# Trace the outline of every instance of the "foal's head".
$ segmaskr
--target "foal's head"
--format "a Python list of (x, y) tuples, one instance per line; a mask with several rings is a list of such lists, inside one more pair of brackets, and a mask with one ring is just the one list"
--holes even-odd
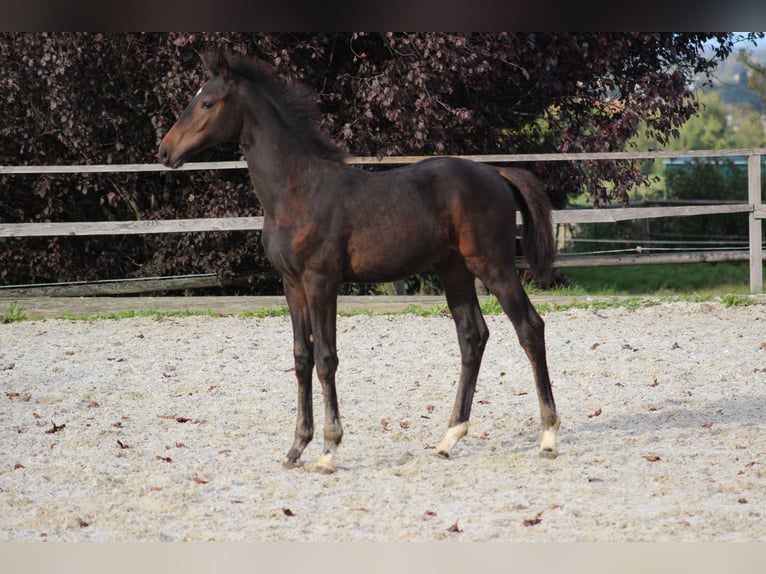
[(203, 150), (221, 143), (238, 141), (242, 127), (242, 113), (239, 95), (239, 78), (230, 68), (225, 56), (221, 52), (202, 54), (202, 60), (210, 78), (193, 98), (188, 106), (162, 140), (159, 150), (159, 159), (164, 165), (174, 168), (180, 167), (191, 156)]
[(253, 58), (215, 53), (203, 54), (202, 59), (210, 77), (163, 139), (159, 151), (159, 160), (168, 167), (178, 168), (192, 155), (211, 146), (227, 142), (238, 142), (252, 145), (256, 140), (257, 132), (269, 125), (268, 137), (283, 139), (282, 149), (335, 162), (344, 162), (345, 152), (335, 145), (318, 127), (319, 111), (316, 100), (307, 89), (299, 85), (287, 85), (277, 79), (267, 65)]

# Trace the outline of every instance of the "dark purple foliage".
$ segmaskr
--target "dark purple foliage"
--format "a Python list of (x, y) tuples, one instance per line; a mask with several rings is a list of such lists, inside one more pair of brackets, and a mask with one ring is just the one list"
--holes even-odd
[[(8, 33), (0, 35), (0, 84), (4, 118), (0, 126), (0, 164), (154, 163), (158, 142), (205, 78), (197, 53), (210, 46), (257, 55), (272, 65), (283, 79), (304, 83), (318, 95), (324, 129), (354, 156), (610, 151), (622, 150), (643, 119), (649, 131), (661, 141), (670, 139), (699, 106), (688, 88), (691, 78), (709, 74), (732, 50), (736, 38), (731, 34), (546, 33), (468, 34), (425, 33), (411, 34), (322, 33), (316, 34), (174, 33), (170, 34)], [(258, 233), (206, 233), (136, 237), (15, 239), (0, 241), (0, 284), (216, 272), (226, 280), (240, 280), (240, 290), (275, 292), (280, 287), (260, 248)], [(0, 176), (0, 222), (157, 219), (256, 215), (260, 211), (245, 170), (212, 173), (110, 174), (71, 176)], [(567, 196), (587, 188), (597, 205), (612, 197), (626, 202), (628, 191), (643, 179), (638, 167), (629, 162), (545, 163), (528, 166), (542, 175), (555, 206), (564, 206)], [(235, 159), (240, 155), (235, 145), (208, 152), (202, 159)], [(706, 42), (716, 47), (713, 56), (702, 54)]]

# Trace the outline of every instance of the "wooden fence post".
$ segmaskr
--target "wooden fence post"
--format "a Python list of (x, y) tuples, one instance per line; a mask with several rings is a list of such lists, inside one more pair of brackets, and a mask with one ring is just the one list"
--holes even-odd
[(755, 153), (748, 155), (748, 202), (752, 210), (749, 215), (749, 248), (750, 270), (750, 289), (752, 293), (760, 293), (763, 289), (763, 265), (762, 244), (763, 240), (762, 229), (762, 222), (760, 218), (761, 196), (761, 155)]

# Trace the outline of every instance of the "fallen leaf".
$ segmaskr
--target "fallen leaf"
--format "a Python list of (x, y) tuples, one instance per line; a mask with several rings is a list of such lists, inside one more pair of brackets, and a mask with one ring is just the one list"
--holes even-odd
[(766, 342), (762, 342), (759, 347), (760, 350), (766, 350)]
[(740, 498), (736, 501), (741, 504), (745, 504), (748, 503), (747, 499), (745, 498)]
[(207, 484), (209, 481), (203, 479), (195, 475), (193, 478), (194, 482), (198, 484)]
[(424, 449), (436, 449), (436, 446), (431, 444), (426, 444), (424, 447)]
[(539, 512), (534, 518), (524, 520), (523, 523), (524, 526), (527, 527), (533, 526), (538, 524), (541, 523), (541, 517), (543, 513)]
[(736, 443), (735, 448), (738, 449), (742, 450), (747, 448), (747, 446), (738, 444), (737, 445)]
[(712, 428), (714, 423), (712, 422), (707, 422), (702, 425), (702, 428), (706, 429), (710, 429)]
[(487, 400), (479, 400), (478, 403), (479, 404), (485, 405), (491, 403)]
[(285, 516), (291, 517), (295, 516), (295, 515), (291, 509), (283, 506), (282, 511)]
[(118, 422), (113, 423), (112, 426), (116, 428), (123, 428), (123, 427), (122, 423), (118, 421)]
[(600, 346), (600, 343), (597, 342), (593, 344), (590, 347), (591, 350), (594, 350)]
[(381, 424), (382, 426), (384, 431), (390, 431), (389, 424), (389, 423), (387, 420), (383, 419), (381, 420)]
[(65, 351), (64, 354), (68, 356), (72, 356), (76, 353), (73, 351)]
[(20, 463), (16, 463), (14, 466), (14, 470), (22, 469), (26, 467), (24, 465)]
[(96, 408), (100, 406), (98, 402), (94, 401), (92, 401), (88, 403), (87, 408)]
[(438, 514), (434, 511), (428, 510), (424, 512), (424, 517), (429, 517), (427, 518), (434, 517)]
[(457, 519), (456, 522), (451, 526), (447, 529), (447, 532), (461, 533), (463, 531), (459, 528)]
[(598, 408), (595, 412), (589, 415), (588, 414), (588, 418), (592, 418), (600, 416), (602, 413), (602, 409), (600, 408)]
[(170, 457), (165, 457), (158, 455), (155, 457), (157, 461), (158, 460), (169, 463), (172, 462), (172, 458)]
[(435, 406), (430, 404), (426, 406), (426, 410), (428, 414), (432, 414), (434, 412), (435, 408)]
[(653, 388), (658, 386), (659, 384), (659, 383), (656, 376), (653, 376), (653, 381), (649, 386)]
[(604, 482), (604, 479), (593, 477), (589, 477), (588, 480), (589, 483), (598, 482)]
[(679, 344), (676, 342), (674, 342), (671, 347), (672, 350), (676, 350), (681, 348)]
[(84, 528), (89, 526), (91, 524), (90, 523), (78, 517), (77, 520), (77, 522), (80, 528)]
[(746, 465), (746, 468), (750, 468), (760, 464), (758, 461), (752, 461)]
[(124, 443), (118, 439), (117, 441), (116, 441), (119, 448), (122, 449), (127, 449), (131, 448), (128, 444)]
[(409, 422), (405, 421), (401, 421), (403, 422), (400, 422), (400, 427), (403, 429), (409, 429), (410, 425)]
[(643, 456), (643, 458), (650, 462), (656, 462), (661, 460), (660, 456), (654, 455), (647, 455)]
[(175, 420), (179, 423), (183, 423), (190, 422), (192, 419), (185, 417), (177, 417)]
[(64, 429), (66, 425), (65, 424), (57, 425), (55, 422), (51, 421), (52, 425), (51, 429), (45, 431), (46, 434), (53, 434), (60, 431)]
[(488, 432), (486, 430), (479, 438), (479, 440), (489, 440), (490, 437)]

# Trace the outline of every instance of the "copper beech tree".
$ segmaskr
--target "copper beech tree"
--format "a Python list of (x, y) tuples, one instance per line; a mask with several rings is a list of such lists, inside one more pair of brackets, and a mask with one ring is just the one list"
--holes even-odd
[[(531, 33), (456, 34), (440, 33), (166, 33), (158, 34), (110, 33), (0, 34), (0, 81), (4, 120), (0, 125), (0, 165), (22, 165), (106, 163), (154, 163), (159, 140), (205, 79), (198, 53), (212, 46), (256, 55), (273, 66), (285, 81), (303, 83), (317, 95), (323, 129), (352, 155), (437, 155), (621, 151), (642, 128), (662, 143), (674, 138), (685, 121), (699, 110), (692, 83), (708, 81), (717, 65), (738, 46), (746, 47), (763, 34)], [(237, 292), (269, 293), (279, 291), (280, 285), (264, 258), (256, 233), (200, 233), (165, 236), (118, 236), (107, 238), (31, 238), (0, 241), (0, 284), (213, 272), (234, 281)], [(45, 176), (0, 175), (0, 222), (150, 219), (257, 215), (259, 208), (244, 171), (147, 174), (116, 174)], [(645, 178), (633, 162), (602, 162), (541, 162), (527, 166), (541, 175), (555, 207), (565, 206), (568, 195), (588, 191), (598, 206), (609, 200), (627, 201), (628, 192)], [(236, 147), (216, 150), (199, 159), (237, 159)]]

